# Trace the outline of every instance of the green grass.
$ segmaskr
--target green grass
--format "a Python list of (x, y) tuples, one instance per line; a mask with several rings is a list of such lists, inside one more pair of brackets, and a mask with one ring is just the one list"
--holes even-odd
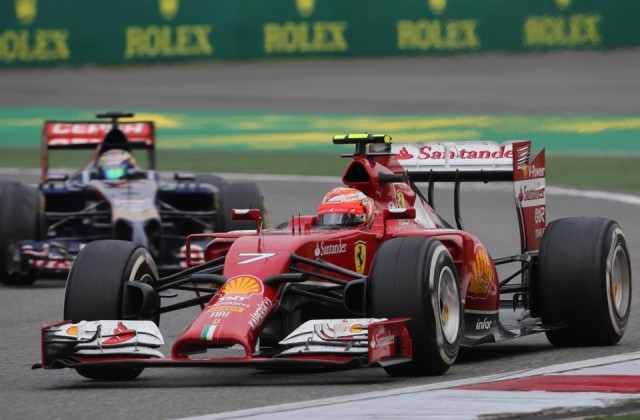
[[(340, 175), (347, 161), (333, 154), (318, 154), (294, 152), (219, 152), (208, 150), (163, 150), (158, 152), (158, 166), (160, 170), (185, 170), (197, 172), (222, 172), (321, 175)], [(547, 157), (547, 180), (549, 184), (563, 186), (640, 193), (640, 157), (596, 157), (552, 155)], [(39, 166), (39, 154), (37, 150), (29, 149), (0, 149), (0, 167), (25, 167), (34, 168)], [(81, 152), (56, 152), (51, 155), (52, 167), (78, 168), (86, 162), (89, 154)]]

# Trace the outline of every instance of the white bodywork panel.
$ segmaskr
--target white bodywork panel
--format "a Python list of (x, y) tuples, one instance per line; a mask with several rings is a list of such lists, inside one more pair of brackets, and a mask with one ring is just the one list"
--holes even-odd
[(289, 347), (279, 355), (289, 355), (301, 353), (315, 353), (364, 354), (368, 353), (368, 325), (378, 322), (385, 321), (387, 318), (359, 318), (355, 319), (339, 319), (311, 320), (304, 323), (297, 328), (278, 344)]
[(75, 341), (74, 354), (88, 356), (113, 355), (134, 355), (163, 358), (165, 356), (157, 349), (164, 344), (164, 339), (156, 324), (151, 321), (110, 320), (82, 321), (78, 323), (70, 323), (57, 326), (52, 328), (47, 331), (49, 342), (62, 342)]

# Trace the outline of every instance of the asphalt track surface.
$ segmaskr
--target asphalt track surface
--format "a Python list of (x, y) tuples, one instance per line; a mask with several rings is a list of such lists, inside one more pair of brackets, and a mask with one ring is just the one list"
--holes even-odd
[(540, 114), (589, 113), (632, 114), (640, 110), (640, 78), (636, 77), (640, 64), (640, 52), (636, 50), (621, 50), (603, 53), (573, 52), (510, 56), (496, 55), (472, 55), (436, 58), (419, 58), (315, 60), (248, 62), (98, 69), (89, 67), (76, 70), (20, 70), (2, 71), (0, 79), (0, 106), (26, 106), (85, 107), (89, 110), (111, 109), (134, 110), (165, 109), (174, 111), (185, 110), (254, 110), (283, 112), (370, 112), (423, 114), (428, 113), (535, 113)]
[[(640, 53), (631, 51), (608, 53), (551, 54), (539, 56), (486, 56), (399, 60), (317, 61), (285, 63), (245, 63), (100, 70), (96, 69), (8, 72), (0, 77), (0, 104), (30, 106), (60, 104), (98, 108), (126, 106), (180, 109), (220, 108), (245, 109), (284, 111), (304, 110), (330, 112), (374, 111), (431, 112), (631, 112), (640, 103), (639, 86), (633, 71), (640, 63)], [(640, 318), (634, 308), (626, 334), (620, 345), (606, 348), (554, 349), (543, 336), (533, 336), (502, 344), (488, 345), (464, 352), (457, 364), (443, 377), (411, 379), (391, 379), (380, 369), (314, 374), (261, 373), (242, 369), (148, 369), (137, 381), (126, 383), (95, 383), (83, 379), (71, 371), (30, 371), (29, 366), (39, 358), (39, 324), (61, 318), (65, 282), (42, 280), (30, 288), (0, 287), (0, 418), (174, 418), (386, 389), (537, 367), (639, 350), (640, 344)], [(486, 242), (493, 256), (511, 254), (518, 246), (513, 200), (509, 191), (470, 189), (463, 194), (463, 215), (468, 228)], [(632, 205), (592, 199), (552, 196), (548, 197), (549, 219), (577, 215), (609, 217), (619, 221), (628, 239), (634, 273), (640, 273), (640, 208)], [(333, 183), (308, 183), (302, 178), (296, 182), (260, 181), (273, 221), (285, 220), (292, 214), (310, 212)], [(193, 318), (195, 309), (166, 315), (161, 325), (168, 343)], [(450, 190), (437, 195), (438, 208), (450, 218)], [(34, 178), (22, 177), (24, 182), (35, 182)], [(638, 303), (637, 286), (633, 298)]]

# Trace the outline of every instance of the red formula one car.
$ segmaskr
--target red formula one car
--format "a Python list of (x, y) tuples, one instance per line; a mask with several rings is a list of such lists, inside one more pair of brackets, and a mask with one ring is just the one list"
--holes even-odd
[[(544, 331), (554, 345), (613, 345), (622, 338), (629, 317), (631, 300), (630, 262), (624, 235), (616, 222), (600, 218), (566, 218), (546, 225), (544, 151), (532, 158), (530, 141), (501, 144), (481, 142), (392, 146), (389, 136), (364, 134), (335, 136), (335, 144), (355, 144), (355, 152), (343, 175), (344, 186), (327, 193), (315, 215), (294, 217), (278, 229), (261, 231), (261, 213), (257, 209), (232, 210), (236, 219), (256, 221), (256, 230), (192, 235), (186, 245), (208, 237), (204, 263), (160, 279), (151, 255), (144, 247), (121, 241), (97, 241), (86, 246), (75, 262), (67, 282), (63, 320), (42, 328), (42, 362), (34, 367), (76, 369), (81, 375), (100, 380), (133, 379), (146, 367), (231, 366), (340, 369), (379, 365), (392, 375), (442, 375), (456, 360), (460, 347), (496, 342)], [(522, 249), (510, 257), (492, 258), (478, 238), (462, 229), (459, 204), (461, 182), (513, 181)], [(160, 314), (200, 304), (203, 310), (178, 336), (168, 357), (160, 353), (164, 340), (158, 328)], [(450, 225), (432, 209), (434, 184), (439, 182), (454, 182), (456, 227)], [(197, 296), (178, 303), (160, 304), (169, 289), (195, 292)], [(217, 356), (213, 350), (238, 345), (245, 351), (243, 356)], [(497, 265), (515, 264), (515, 273), (499, 279)], [(428, 182), (427, 195), (415, 185)], [(519, 315), (508, 321), (515, 309)]]

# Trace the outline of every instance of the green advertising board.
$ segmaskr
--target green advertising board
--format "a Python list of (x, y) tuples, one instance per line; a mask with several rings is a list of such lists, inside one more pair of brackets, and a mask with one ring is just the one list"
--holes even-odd
[(640, 45), (640, 26), (636, 22), (640, 12), (640, 2), (635, 0), (371, 0), (113, 0), (0, 0), (0, 67), (20, 67), (54, 65), (118, 64), (281, 57), (409, 55), (499, 51), (517, 52), (562, 49), (604, 49)]

